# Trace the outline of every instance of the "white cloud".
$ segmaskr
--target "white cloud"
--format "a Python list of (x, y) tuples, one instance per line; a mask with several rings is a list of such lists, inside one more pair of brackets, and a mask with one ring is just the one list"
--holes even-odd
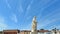
[(37, 27), (39, 28), (42, 28), (49, 25), (50, 24), (51, 24), (59, 20), (60, 20), (59, 17), (58, 19), (54, 19), (50, 20), (46, 19), (47, 20), (41, 21), (40, 24), (39, 22)]
[(9, 5), (8, 0), (6, 0), (7, 7), (10, 8), (11, 8), (10, 3)]
[(60, 25), (54, 25), (50, 27), (49, 30), (54, 29), (55, 28), (60, 29)]
[[(55, 0), (53, 1), (49, 4), (47, 6), (41, 7), (40, 12), (41, 13), (37, 16), (41, 17), (42, 13), (42, 11), (45, 11), (43, 10), (47, 8), (56, 2), (58, 0)], [(47, 2), (46, 1), (46, 3), (47, 3)], [(43, 6), (43, 5), (42, 4), (42, 6)]]
[(49, 14), (44, 17), (48, 17), (52, 15), (53, 15), (53, 16), (59, 13), (60, 14), (59, 10), (60, 12), (60, 8), (57, 9), (53, 11), (51, 11), (53, 12)]
[(28, 16), (27, 19), (28, 20), (30, 20), (32, 16)]
[(31, 0), (31, 1), (28, 5), (26, 9), (26, 14), (24, 15), (27, 15), (28, 14), (30, 9), (33, 2), (33, 0)]
[(31, 28), (32, 24), (32, 22), (29, 22), (29, 24), (25, 25), (27, 27), (23, 27), (23, 23), (20, 28), (22, 29), (19, 30), (31, 30), (32, 26)]
[(20, 12), (20, 17), (21, 15), (24, 11), (22, 5), (21, 3), (18, 9), (19, 14)]
[[(51, 13), (49, 14), (48, 14), (40, 19), (39, 23), (38, 24), (38, 29), (39, 27), (43, 28), (44, 26), (48, 26), (48, 24), (51, 24), (59, 20), (60, 20), (60, 14), (59, 10), (60, 12), (59, 8), (55, 10)], [(50, 19), (50, 20), (49, 21), (49, 19)]]
[(23, 9), (21, 4), (20, 3), (19, 11), (22, 12), (23, 12)]
[(7, 29), (8, 25), (6, 24), (5, 23), (6, 20), (2, 17), (0, 15), (0, 30)]
[(30, 8), (32, 3), (33, 3), (33, 0), (31, 0), (30, 4), (27, 6), (27, 10), (28, 12)]
[(31, 6), (30, 3), (27, 8), (27, 10), (28, 12)]
[(13, 13), (11, 17), (10, 15), (11, 20), (16, 23), (18, 22), (17, 16), (14, 14)]

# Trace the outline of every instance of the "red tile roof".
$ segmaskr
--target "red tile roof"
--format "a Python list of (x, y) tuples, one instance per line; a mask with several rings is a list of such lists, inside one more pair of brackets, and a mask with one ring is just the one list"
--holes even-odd
[[(51, 31), (45, 30), (37, 30), (37, 32), (49, 32)], [(31, 32), (31, 30), (23, 30), (20, 32)]]
[(19, 34), (20, 30), (3, 30), (3, 32), (18, 32)]

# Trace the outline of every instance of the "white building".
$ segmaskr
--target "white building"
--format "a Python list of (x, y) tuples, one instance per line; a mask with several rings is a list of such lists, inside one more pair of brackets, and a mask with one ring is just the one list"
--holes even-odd
[(52, 34), (60, 34), (60, 30), (59, 30), (55, 28), (56, 29), (53, 29), (51, 30)]
[(51, 34), (51, 31), (40, 29), (42, 30), (38, 30), (38, 34)]

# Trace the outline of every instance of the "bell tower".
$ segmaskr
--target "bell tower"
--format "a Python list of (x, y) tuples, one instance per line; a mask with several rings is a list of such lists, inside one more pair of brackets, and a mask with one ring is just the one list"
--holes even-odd
[(32, 22), (32, 27), (31, 34), (37, 34), (37, 25), (36, 16), (34, 16)]

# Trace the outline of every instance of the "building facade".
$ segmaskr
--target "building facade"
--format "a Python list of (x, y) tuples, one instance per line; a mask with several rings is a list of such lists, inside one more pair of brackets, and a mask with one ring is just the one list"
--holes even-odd
[[(37, 34), (51, 34), (51, 31), (45, 30), (37, 30)], [(23, 30), (19, 33), (22, 34), (31, 34), (31, 31), (29, 30)]]
[(47, 30), (38, 30), (38, 34), (51, 34), (51, 32)]
[(3, 34), (19, 34), (21, 32), (18, 30), (3, 30)]
[(30, 34), (32, 32), (29, 30), (24, 30), (20, 31), (20, 34)]
[[(0, 34), (31, 34), (31, 30), (20, 30), (22, 31), (18, 30), (2, 30), (4, 31), (0, 31)], [(45, 30), (43, 29), (37, 30), (37, 34), (60, 34), (60, 30), (55, 28), (56, 29), (49, 30)]]
[(51, 30), (52, 34), (60, 34), (60, 30), (55, 28), (56, 29), (53, 29)]

